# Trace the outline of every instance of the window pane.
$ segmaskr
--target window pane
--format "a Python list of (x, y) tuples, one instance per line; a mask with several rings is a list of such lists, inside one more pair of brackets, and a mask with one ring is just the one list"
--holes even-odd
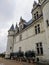
[(37, 26), (35, 26), (35, 34), (37, 34)]
[(37, 34), (37, 29), (35, 29), (35, 34)]
[(40, 33), (40, 25), (38, 23), (38, 33)]
[(40, 48), (41, 54), (43, 54), (43, 48)]
[(37, 44), (36, 44), (38, 48), (39, 46), (38, 42)]
[(37, 29), (37, 26), (34, 27)]
[(40, 26), (38, 29), (38, 33), (40, 33)]
[(37, 48), (37, 54), (40, 54), (39, 48)]
[(36, 13), (37, 15), (37, 19), (38, 17), (38, 11)]
[(38, 26), (39, 27), (40, 27), (39, 23)]
[(42, 46), (42, 43), (40, 43), (40, 46)]
[(36, 14), (34, 14), (34, 19), (36, 19)]

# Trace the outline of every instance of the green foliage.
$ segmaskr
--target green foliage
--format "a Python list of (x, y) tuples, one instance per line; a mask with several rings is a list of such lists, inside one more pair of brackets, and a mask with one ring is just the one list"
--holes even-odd
[(19, 52), (21, 51), (17, 52), (17, 57), (23, 57), (24, 56), (24, 52)]
[(0, 54), (0, 57), (5, 57), (5, 54), (1, 53), (3, 54)]
[(35, 57), (35, 52), (33, 51), (26, 51), (25, 53), (25, 57)]
[(11, 53), (10, 55), (10, 59), (12, 56), (13, 58), (16, 57), (23, 57), (24, 56), (24, 52), (19, 52), (21, 51), (15, 53)]

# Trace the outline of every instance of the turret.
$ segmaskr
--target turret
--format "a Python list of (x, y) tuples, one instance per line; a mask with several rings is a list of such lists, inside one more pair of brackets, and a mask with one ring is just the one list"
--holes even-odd
[(19, 32), (19, 28), (17, 24), (17, 22), (15, 28), (15, 33), (18, 33)]
[(49, 0), (43, 0), (43, 2), (41, 6), (42, 8), (43, 14), (43, 18), (44, 22), (45, 32), (47, 43), (46, 42), (47, 46), (47, 50), (46, 54), (48, 52), (47, 56), (49, 59)]
[(8, 31), (8, 35), (14, 35), (14, 25), (12, 23), (12, 25)]
[(44, 3), (42, 4), (42, 8), (44, 20), (46, 23), (47, 19), (49, 22), (49, 0), (44, 0)]
[(10, 53), (13, 52), (14, 40), (14, 25), (12, 23), (12, 25), (8, 32), (7, 44), (7, 46), (5, 58), (10, 58)]

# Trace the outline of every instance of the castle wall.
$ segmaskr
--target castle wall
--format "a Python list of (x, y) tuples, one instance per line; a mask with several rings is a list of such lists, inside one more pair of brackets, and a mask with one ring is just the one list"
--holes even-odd
[(8, 36), (7, 45), (6, 53), (5, 57), (10, 57), (10, 53), (13, 52), (13, 44), (14, 46), (13, 41), (13, 36)]
[(43, 16), (45, 28), (46, 35), (47, 43), (47, 48), (46, 50), (47, 52), (46, 56), (49, 60), (49, 26), (47, 26), (47, 19), (49, 23), (49, 0), (47, 0), (45, 3), (45, 4), (43, 8)]
[[(20, 34), (22, 34), (22, 40), (20, 42), (19, 38), (19, 34), (17, 37), (16, 35), (16, 41), (15, 39), (16, 43), (14, 44), (14, 48), (13, 52), (15, 52), (19, 51), (19, 47), (21, 47), (21, 50), (25, 52), (29, 50), (35, 50), (33, 51), (37, 52), (36, 45), (36, 43), (42, 42), (43, 48), (43, 55), (39, 56), (40, 59), (44, 59), (47, 58), (47, 51), (45, 50), (48, 50), (47, 45), (46, 37), (45, 33), (46, 35), (45, 31), (43, 19), (39, 20), (41, 21), (36, 22), (30, 27)], [(35, 32), (35, 25), (38, 25), (36, 24), (40, 24), (40, 27), (41, 33), (40, 33), (36, 35)], [(37, 55), (37, 57), (38, 57), (38, 56)]]

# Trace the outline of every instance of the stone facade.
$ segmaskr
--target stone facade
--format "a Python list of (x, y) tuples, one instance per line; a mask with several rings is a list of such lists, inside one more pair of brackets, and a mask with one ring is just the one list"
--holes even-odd
[(40, 58), (38, 59), (44, 60), (48, 60), (49, 58), (49, 0), (39, 0), (39, 3), (34, 2), (32, 12), (31, 10), (32, 18), (29, 22), (26, 22), (24, 19), (23, 20), (21, 16), (19, 26), (18, 28), (17, 23), (15, 29), (14, 28), (13, 24), (8, 32), (8, 35), (7, 48), (5, 57), (9, 57), (9, 56), (11, 52), (15, 52), (19, 51), (20, 46), (21, 48), (21, 50), (25, 52), (29, 50), (34, 50), (36, 53), (37, 55), (35, 56)]

